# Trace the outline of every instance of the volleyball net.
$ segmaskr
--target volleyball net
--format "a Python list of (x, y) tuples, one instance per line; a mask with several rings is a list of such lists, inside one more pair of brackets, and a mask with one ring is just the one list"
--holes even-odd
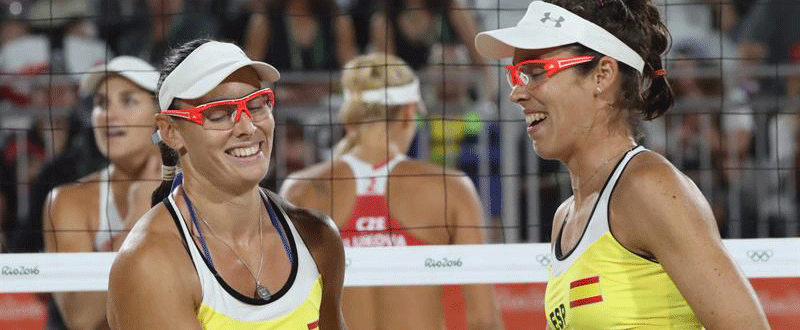
[[(777, 3), (793, 8), (800, 4), (782, 0), (762, 1), (742, 10), (738, 1), (655, 0), (673, 34), (673, 49), (665, 58), (668, 76), (678, 92), (677, 104), (662, 119), (642, 125), (645, 146), (663, 154), (697, 183), (714, 210), (726, 248), (755, 288), (774, 329), (794, 329), (800, 320), (800, 248), (798, 208), (800, 93), (800, 43), (787, 43), (786, 54), (757, 62), (738, 52), (743, 44), (734, 44), (722, 29), (732, 10), (760, 13), (770, 23), (767, 7)], [(508, 330), (544, 327), (543, 296), (551, 254), (548, 244), (555, 207), (571, 194), (568, 173), (562, 165), (535, 156), (519, 108), (508, 101), (502, 61), (476, 65), (467, 48), (452, 35), (446, 18), (438, 17), (433, 45), (418, 72), (428, 113), (418, 120), (418, 134), (409, 153), (414, 158), (459, 169), (473, 180), (485, 212), (482, 227), (490, 244), (407, 247), (346, 248), (346, 287), (369, 286), (492, 285)], [(107, 1), (95, 12), (61, 8), (58, 1), (0, 1), (5, 14), (2, 31), (30, 31), (0, 43), (0, 130), (3, 140), (0, 192), (3, 220), (0, 247), (11, 252), (42, 250), (42, 205), (45, 193), (57, 185), (71, 182), (107, 164), (97, 152), (76, 153), (71, 163), (52, 162), (75, 145), (91, 146), (90, 100), (77, 93), (77, 81), (92, 66), (139, 46), (134, 23), (163, 24), (152, 17), (185, 19), (177, 22), (202, 22), (200, 31), (215, 28), (219, 38), (243, 42), (244, 33), (236, 30), (243, 14), (270, 14), (264, 7), (231, 10), (239, 1), (197, 1), (218, 7), (177, 8), (169, 6), (182, 1), (162, 0), (147, 8), (125, 7), (129, 1)], [(282, 69), (282, 79), (276, 83), (275, 142), (269, 176), (263, 185), (275, 191), (292, 171), (332, 158), (332, 149), (345, 132), (336, 114), (343, 100), (339, 71), (327, 69), (300, 70)], [(44, 306), (31, 293), (105, 291), (114, 253), (0, 253), (0, 329), (16, 318), (42, 318)], [(474, 15), (479, 30), (516, 25), (529, 1), (465, 0), (466, 9)], [(337, 3), (352, 9), (339, 14), (354, 16), (355, 40), (369, 38), (363, 16), (376, 12), (360, 5), (373, 1), (341, 0)], [(743, 17), (738, 30), (765, 29), (762, 23)], [(149, 43), (139, 54), (156, 55), (158, 43)], [(791, 33), (766, 31), (765, 41)], [(294, 66), (298, 57), (292, 52), (287, 65)], [(489, 85), (496, 87), (494, 91), (482, 90)], [(487, 65), (494, 73), (485, 76)], [(69, 168), (68, 174), (54, 169)]]
[[(543, 328), (545, 315), (543, 300), (547, 271), (551, 256), (549, 244), (542, 243), (351, 248), (345, 248), (345, 287), (386, 286), (436, 286), (493, 285), (497, 305), (507, 329), (520, 329)], [(800, 238), (767, 238), (763, 239), (724, 239), (724, 245), (740, 269), (750, 280), (767, 313), (773, 329), (792, 329), (800, 315), (800, 252)], [(0, 255), (0, 292), (5, 294), (94, 291), (106, 291), (108, 282), (108, 275), (115, 253), (109, 252), (87, 253), (40, 253)], [(459, 304), (459, 297), (450, 290), (445, 293), (443, 299)], [(445, 317), (457, 320), (464, 318), (456, 311), (446, 311)], [(30, 306), (29, 302), (17, 301), (17, 307)], [(4, 295), (0, 294), (0, 308), (4, 299)]]

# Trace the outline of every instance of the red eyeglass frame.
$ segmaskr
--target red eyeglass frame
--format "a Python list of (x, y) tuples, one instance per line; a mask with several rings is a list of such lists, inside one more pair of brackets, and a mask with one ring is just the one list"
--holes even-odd
[(576, 56), (578, 57), (564, 58), (557, 58), (538, 60), (529, 60), (523, 61), (514, 65), (505, 66), (506, 69), (511, 75), (513, 86), (524, 86), (519, 75), (519, 70), (520, 66), (528, 64), (542, 64), (546, 72), (548, 78), (550, 78), (559, 72), (563, 70), (574, 66), (592, 61), (596, 57), (592, 56)]
[(217, 101), (203, 104), (193, 108), (184, 110), (162, 110), (161, 113), (167, 115), (183, 118), (202, 126), (204, 126), (204, 119), (202, 112), (212, 107), (227, 105), (235, 105), (237, 110), (234, 122), (235, 123), (239, 122), (242, 113), (246, 113), (252, 120), (252, 115), (247, 107), (247, 102), (259, 96), (268, 95), (270, 108), (274, 108), (275, 99), (273, 91), (269, 88), (265, 88), (257, 91), (237, 99)]

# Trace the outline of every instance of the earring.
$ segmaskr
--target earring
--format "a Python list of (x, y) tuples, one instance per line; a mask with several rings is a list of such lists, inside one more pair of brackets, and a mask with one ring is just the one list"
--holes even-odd
[(601, 87), (599, 86), (597, 86), (595, 91), (595, 95), (599, 95), (602, 91)]

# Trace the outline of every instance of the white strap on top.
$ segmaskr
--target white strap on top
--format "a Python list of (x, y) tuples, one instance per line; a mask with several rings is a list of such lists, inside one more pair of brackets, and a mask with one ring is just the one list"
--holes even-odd
[(627, 165), (633, 157), (639, 153), (647, 150), (642, 146), (638, 146), (627, 152), (627, 153), (619, 163), (610, 177), (599, 197), (591, 219), (588, 225), (587, 233), (597, 239), (610, 230), (608, 219), (609, 206), (611, 195), (618, 181)]
[(124, 226), (116, 205), (110, 183), (110, 169), (107, 167), (100, 171), (98, 180), (99, 198), (98, 229), (95, 237), (94, 246), (96, 250), (101, 249), (105, 242), (111, 239), (113, 234), (124, 229)]
[[(609, 231), (608, 216), (610, 198), (613, 191), (626, 166), (635, 155), (646, 150), (643, 146), (638, 146), (627, 152), (614, 169), (604, 186), (597, 201), (583, 233), (578, 243), (571, 252), (567, 251), (562, 251), (569, 256), (562, 260), (553, 257), (551, 272), (553, 276), (560, 276), (590, 247), (599, 239)], [(555, 256), (555, 244), (553, 244), (552, 252)]]
[(384, 195), (389, 175), (394, 167), (401, 162), (407, 159), (407, 155), (399, 154), (381, 166), (376, 167), (349, 154), (344, 154), (340, 159), (350, 166), (356, 181), (356, 195)]

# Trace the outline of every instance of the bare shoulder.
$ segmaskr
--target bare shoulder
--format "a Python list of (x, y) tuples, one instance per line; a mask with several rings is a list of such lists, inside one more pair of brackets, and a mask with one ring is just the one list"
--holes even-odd
[(324, 246), (328, 246), (332, 244), (337, 244), (341, 245), (338, 228), (331, 218), (323, 214), (312, 211), (305, 208), (298, 207), (286, 200), (270, 192), (267, 193), (272, 196), (274, 201), (284, 210), (289, 218), (288, 220), (292, 222), (301, 234), (309, 248), (313, 248), (319, 245)]
[(463, 172), (457, 169), (449, 167), (412, 159), (400, 163), (391, 174), (398, 178), (404, 179), (408, 178), (415, 185), (424, 185), (428, 187), (448, 186), (448, 189), (456, 188), (457, 189), (462, 189), (466, 188), (470, 189), (474, 188), (474, 185), (468, 176)]
[(629, 162), (618, 183), (614, 193), (627, 200), (642, 202), (667, 200), (671, 199), (675, 200), (689, 198), (702, 198), (695, 184), (660, 154), (650, 151), (646, 151), (637, 155)]
[(109, 280), (107, 308), (110, 322), (115, 329), (127, 328), (132, 329), (200, 329), (196, 314), (202, 296), (199, 280), (193, 264), (171, 215), (163, 205), (159, 204), (144, 215), (134, 226), (121, 247), (112, 265)]
[(89, 222), (88, 212), (97, 213), (99, 188), (97, 181), (97, 175), (93, 174), (86, 177), (77, 182), (69, 183), (58, 186), (52, 189), (49, 193), (45, 202), (43, 216), (46, 218), (45, 225), (51, 225), (65, 230), (69, 226), (78, 225), (82, 228), (86, 226), (96, 226), (96, 224)]
[(683, 174), (661, 155), (649, 151), (638, 155), (632, 159), (623, 173), (613, 193), (611, 204), (612, 227), (612, 231), (623, 245), (643, 254), (658, 256), (664, 245), (683, 244), (686, 240), (699, 239), (700, 235), (715, 240), (719, 238), (718, 229), (708, 202), (692, 180)]
[(93, 173), (82, 178), (75, 182), (63, 184), (53, 188), (48, 199), (54, 200), (58, 200), (70, 203), (80, 201), (78, 204), (85, 208), (85, 202), (87, 198), (96, 198), (99, 192), (99, 173)]
[(286, 213), (289, 219), (298, 231), (312, 256), (320, 272), (323, 277), (323, 281), (330, 283), (340, 283), (342, 279), (344, 270), (344, 247), (339, 235), (339, 231), (331, 218), (322, 214), (311, 211), (304, 208), (297, 207), (283, 199), (268, 192), (278, 204)]
[(185, 275), (187, 271), (192, 269), (191, 262), (182, 238), (169, 212), (163, 205), (159, 204), (146, 213), (134, 226), (127, 236), (118, 253), (112, 266), (111, 277), (113, 283), (118, 283), (114, 279), (122, 279), (132, 277), (138, 278), (145, 283), (183, 279), (178, 275)]
[(301, 196), (307, 196), (315, 192), (323, 195), (330, 190), (330, 183), (331, 179), (351, 178), (352, 174), (343, 162), (333, 161), (335, 162), (327, 162), (316, 164), (299, 171), (290, 174), (280, 188), (280, 195), (291, 200), (296, 200)]

